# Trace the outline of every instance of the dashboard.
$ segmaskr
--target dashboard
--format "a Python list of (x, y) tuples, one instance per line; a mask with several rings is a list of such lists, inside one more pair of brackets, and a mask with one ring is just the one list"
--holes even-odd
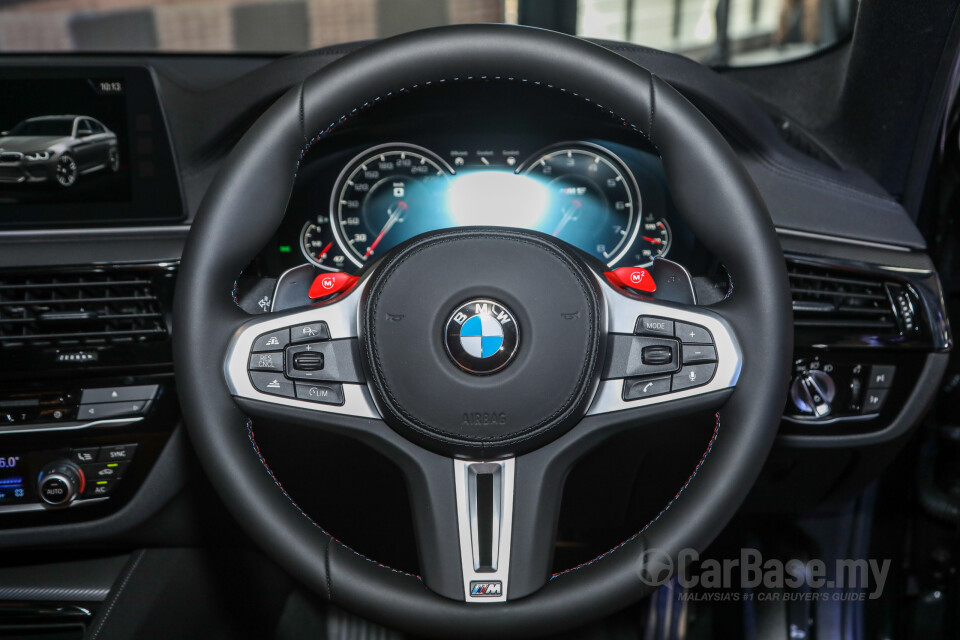
[[(113, 537), (116, 526), (132, 530), (154, 516), (182, 487), (192, 463), (184, 448), (170, 345), (172, 294), (187, 232), (225, 156), (261, 113), (300, 78), (343, 55), (339, 49), (291, 58), (146, 57), (118, 67), (117, 58), (78, 58), (53, 70), (48, 60), (8, 60), (0, 71), (0, 82), (16, 83), (36, 72), (77, 99), (93, 79), (96, 91), (119, 92), (71, 105), (62, 93), (63, 110), (98, 120), (117, 137), (120, 164), (115, 174), (108, 164), (78, 176), (75, 187), (0, 184), (0, 404), (0, 545), (72, 543), (78, 525), (89, 525), (88, 540)], [(658, 256), (679, 264), (691, 275), (703, 305), (721, 299), (731, 286), (723, 267), (692, 234), (677, 210), (657, 149), (634, 130), (579, 99), (542, 87), (476, 82), (419, 89), (354, 114), (328, 134), (305, 143), (284, 220), (238, 277), (234, 300), (249, 313), (269, 312), (278, 280), (291, 269), (359, 274), (400, 243), (426, 230), (488, 225), (526, 228), (556, 236), (610, 267), (650, 265)], [(865, 175), (814, 157), (781, 135), (779, 121), (745, 90), (693, 62), (637, 49), (622, 52), (680, 88), (726, 135), (756, 183), (778, 230), (794, 288), (796, 383), (768, 476), (758, 488), (757, 501), (779, 510), (787, 494), (797, 510), (859, 489), (891, 460), (937, 388), (950, 343), (939, 282), (922, 238), (905, 210)], [(102, 474), (113, 450), (131, 454), (108, 478), (109, 496), (81, 484), (71, 505), (53, 505), (43, 499), (38, 475), (48, 469), (75, 483), (76, 471)], [(10, 111), (3, 132), (30, 118), (58, 114), (50, 97)], [(318, 447), (304, 448), (302, 465), (314, 465)], [(146, 387), (150, 396), (127, 398), (122, 394)], [(812, 392), (830, 388), (830, 403)], [(851, 452), (869, 444), (869, 457)]]

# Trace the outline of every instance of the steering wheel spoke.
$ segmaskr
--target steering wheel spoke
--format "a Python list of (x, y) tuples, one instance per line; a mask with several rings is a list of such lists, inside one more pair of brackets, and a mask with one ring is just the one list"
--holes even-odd
[(357, 334), (357, 312), (363, 288), (361, 282), (346, 294), (332, 301), (293, 311), (256, 316), (241, 325), (231, 338), (224, 363), (224, 374), (229, 390), (235, 398), (257, 401), (252, 407), (262, 417), (271, 417), (273, 407), (290, 407), (321, 414), (331, 414), (380, 419), (366, 384), (360, 361)]
[(741, 347), (733, 328), (724, 315), (710, 308), (660, 301), (635, 295), (604, 281), (602, 288), (606, 306), (608, 335), (605, 361), (596, 395), (586, 415), (596, 415), (654, 405), (705, 395), (735, 387), (739, 379), (743, 360)]
[(546, 583), (549, 577), (553, 541), (565, 471), (536, 452), (515, 458), (485, 461), (445, 458), (422, 450), (401, 464), (409, 484), (423, 580), (427, 587), (448, 598), (474, 604), (487, 604), (519, 599), (536, 591)]

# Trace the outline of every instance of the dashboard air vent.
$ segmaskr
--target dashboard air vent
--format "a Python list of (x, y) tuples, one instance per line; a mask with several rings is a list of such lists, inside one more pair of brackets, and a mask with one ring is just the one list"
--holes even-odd
[[(893, 302), (902, 292), (909, 302), (910, 297), (901, 285), (873, 276), (792, 262), (788, 262), (788, 267), (792, 296), (795, 327), (800, 328), (831, 329), (849, 332), (865, 332), (880, 336), (900, 335), (903, 328), (912, 331), (916, 326), (912, 305), (907, 318), (902, 318), (898, 308)], [(909, 321), (909, 326), (904, 326), (904, 321)]]
[(59, 347), (128, 344), (165, 339), (167, 332), (162, 306), (156, 294), (153, 281), (145, 271), (101, 271), (36, 274), (0, 274), (0, 347), (43, 346)]

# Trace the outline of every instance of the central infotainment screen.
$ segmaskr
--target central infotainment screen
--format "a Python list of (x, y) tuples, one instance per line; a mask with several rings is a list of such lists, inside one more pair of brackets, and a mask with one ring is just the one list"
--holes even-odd
[(71, 78), (34, 80), (0, 79), (0, 95), (6, 96), (0, 104), (0, 204), (82, 202), (122, 202), (131, 200), (130, 153), (124, 80), (114, 78)]
[(2, 65), (0, 73), (0, 228), (111, 226), (167, 222), (181, 219), (184, 213), (177, 171), (164, 117), (150, 69), (142, 67), (35, 67)]

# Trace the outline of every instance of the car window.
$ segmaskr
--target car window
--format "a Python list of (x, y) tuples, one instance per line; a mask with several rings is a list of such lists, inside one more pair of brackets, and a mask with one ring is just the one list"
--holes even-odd
[(69, 136), (73, 134), (73, 120), (70, 118), (40, 118), (22, 121), (9, 131), (8, 135), (13, 136)]
[(293, 52), (340, 43), (382, 37), (426, 27), (469, 22), (497, 22), (532, 25), (587, 37), (625, 41), (676, 52), (712, 65), (769, 63), (805, 55), (849, 37), (858, 0), (327, 0), (183, 0), (159, 2), (148, 0), (112, 0), (103, 3), (84, 0), (33, 0), (29, 2), (0, 2), (0, 51), (82, 51)]
[(87, 128), (89, 128), (92, 133), (97, 134), (104, 133), (104, 127), (98, 122), (94, 120), (88, 119), (84, 121)]

